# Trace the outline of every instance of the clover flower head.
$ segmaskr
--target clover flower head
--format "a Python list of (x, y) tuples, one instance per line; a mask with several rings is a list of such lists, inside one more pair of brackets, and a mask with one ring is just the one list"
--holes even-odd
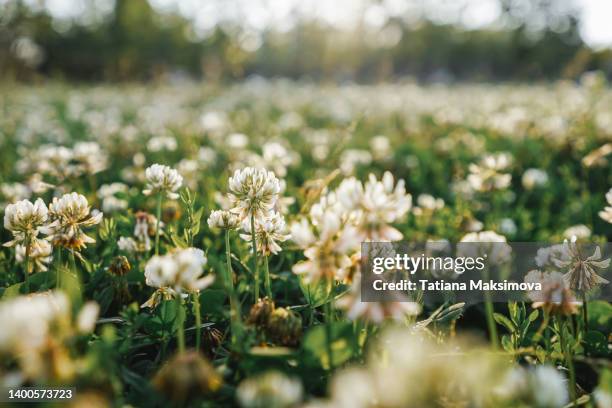
[(261, 218), (266, 216), (274, 207), (281, 189), (280, 182), (273, 172), (260, 168), (247, 167), (245, 168), (236, 170), (233, 175), (229, 180), (229, 196), (233, 207), (231, 211), (239, 215), (242, 220), (248, 218), (252, 215), (256, 218)]
[(97, 142), (80, 142), (75, 144), (73, 151), (73, 159), (77, 162), (84, 173), (92, 175), (100, 172), (106, 169), (108, 165), (108, 158), (106, 153)]
[[(29, 256), (30, 264), (28, 273), (47, 271), (47, 265), (52, 261), (52, 246), (48, 241), (41, 239), (34, 238), (31, 242)], [(16, 253), (16, 259), (18, 263), (24, 262), (26, 253), (26, 247), (23, 245), (18, 245), (15, 247)]]
[[(281, 251), (281, 248), (277, 242), (283, 242), (290, 238), (290, 235), (286, 233), (286, 227), (284, 218), (280, 213), (274, 212), (267, 217), (255, 220), (255, 233), (257, 249), (265, 255), (276, 254)], [(240, 235), (242, 239), (252, 244), (251, 237), (251, 229), (250, 224), (245, 222), (244, 224), (246, 233)]]
[(176, 199), (180, 196), (175, 192), (182, 186), (183, 178), (176, 170), (164, 165), (154, 164), (145, 170), (145, 175), (147, 182), (146, 188), (142, 191), (146, 195), (150, 195), (156, 193), (166, 193), (167, 198), (172, 199)]
[(247, 408), (272, 407), (286, 407), (295, 406), (301, 402), (303, 390), (300, 381), (297, 379), (288, 377), (283, 373), (275, 371), (269, 371), (254, 377), (248, 378), (241, 382), (237, 389), (237, 397), (242, 407)]
[(28, 200), (21, 200), (14, 204), (10, 204), (5, 208), (4, 223), (4, 227), (12, 233), (14, 239), (4, 244), (4, 246), (14, 246), (20, 244), (25, 244), (29, 239), (37, 237), (39, 233), (47, 233), (46, 225), (48, 218), (48, 211), (46, 205), (40, 198), (33, 203)]
[(387, 319), (398, 321), (403, 321), (408, 316), (415, 316), (419, 314), (421, 310), (419, 303), (409, 301), (405, 298), (399, 298), (392, 300), (381, 302), (363, 302), (361, 298), (361, 274), (357, 274), (353, 279), (350, 291), (340, 298), (337, 303), (338, 307), (347, 311), (347, 317), (351, 320), (361, 320), (380, 323)]
[(600, 270), (605, 271), (610, 266), (611, 258), (603, 259), (599, 246), (596, 247), (592, 255), (588, 257), (582, 253), (584, 249), (577, 243), (574, 237), (572, 240), (564, 240), (565, 251), (569, 259), (561, 260), (558, 259), (554, 261), (555, 265), (562, 270), (567, 270), (563, 277), (568, 287), (574, 290), (585, 292), (600, 285), (609, 283), (610, 282), (597, 274)]
[(50, 238), (53, 244), (74, 250), (79, 250), (84, 247), (89, 243), (95, 243), (95, 240), (84, 233), (82, 229), (88, 227), (99, 224), (103, 218), (103, 213), (96, 210), (91, 211), (89, 204), (85, 196), (74, 192), (73, 193), (65, 194), (60, 198), (55, 197), (49, 206), (49, 216), (52, 222), (49, 226), (50, 230)]
[(188, 248), (184, 249), (178, 249), (164, 255), (152, 257), (147, 263), (145, 267), (146, 285), (157, 288), (166, 288), (178, 294), (188, 292), (201, 290), (209, 286), (215, 280), (213, 275), (202, 276), (207, 259), (203, 251), (195, 248)]
[(227, 210), (213, 210), (208, 219), (208, 224), (211, 229), (215, 228), (226, 229), (236, 229), (240, 227), (241, 222), (239, 217), (235, 214)]
[(532, 308), (542, 308), (552, 313), (556, 313), (568, 315), (577, 313), (577, 307), (580, 303), (576, 301), (575, 297), (567, 285), (561, 273), (557, 272), (552, 272), (548, 273), (537, 270), (532, 270), (525, 276), (524, 281), (527, 283), (540, 283), (542, 289), (530, 291), (526, 295), (533, 301)]
[(358, 230), (361, 241), (398, 241), (404, 236), (399, 231), (388, 224), (399, 221), (405, 216), (412, 206), (412, 196), (406, 193), (404, 181), (400, 180), (395, 184), (393, 175), (389, 172), (385, 172), (380, 182), (373, 174), (369, 175), (368, 181), (364, 184), (354, 178), (344, 179), (336, 191), (337, 197), (347, 211), (351, 212), (354, 220), (354, 224)]
[(511, 174), (506, 173), (512, 162), (512, 156), (508, 153), (500, 153), (496, 154), (488, 154), (483, 157), (478, 164), (470, 164), (469, 169), (470, 173), (466, 179), (473, 190), (483, 192), (498, 190), (503, 190), (509, 187), (512, 178)]
[(606, 196), (607, 204), (608, 204), (603, 210), (599, 212), (599, 216), (604, 220), (609, 223), (612, 223), (612, 188), (607, 192)]

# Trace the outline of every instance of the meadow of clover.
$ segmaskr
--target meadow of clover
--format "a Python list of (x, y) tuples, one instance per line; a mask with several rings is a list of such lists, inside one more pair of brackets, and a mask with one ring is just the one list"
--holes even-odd
[(571, 251), (567, 261), (543, 265), (540, 271), (525, 271), (526, 279), (542, 282), (545, 298), (490, 305), (430, 304), (418, 298), (395, 302), (362, 302), (360, 296), (360, 243), (374, 241), (564, 242), (569, 249), (578, 242), (606, 243), (612, 236), (612, 92), (601, 75), (587, 74), (579, 81), (532, 85), (418, 85), (409, 81), (385, 85), (325, 85), (256, 78), (232, 85), (86, 85), (3, 86), (0, 101), (0, 197), (3, 221), (0, 261), (0, 386), (73, 386), (76, 390), (75, 407), (135, 406), (348, 407), (612, 407), (612, 305), (591, 295), (609, 283), (610, 252), (583, 257)]

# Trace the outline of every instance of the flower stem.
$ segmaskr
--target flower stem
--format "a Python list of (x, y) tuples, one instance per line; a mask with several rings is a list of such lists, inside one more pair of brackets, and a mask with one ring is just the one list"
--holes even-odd
[(256, 303), (259, 298), (259, 277), (257, 255), (256, 237), (255, 226), (255, 220), (254, 213), (251, 213), (250, 221), (252, 240), (253, 262), (253, 270), (255, 281), (254, 297), (255, 296), (254, 302)]
[(61, 288), (61, 277), (62, 257), (62, 252), (60, 248), (58, 248), (56, 252), (57, 252), (56, 267), (56, 288)]
[(177, 339), (179, 354), (183, 354), (185, 350), (184, 324), (184, 314), (181, 297), (178, 292), (175, 299), (176, 303), (178, 324), (177, 335)]
[(227, 289), (230, 302), (230, 320), (232, 331), (232, 341), (235, 345), (241, 334), (241, 315), (234, 288), (233, 277), (233, 272), (231, 264), (231, 255), (229, 235), (229, 229), (226, 229), (225, 234), (225, 244), (227, 268), (226, 281)]
[(24, 265), (25, 263), (24, 272), (24, 280), (26, 293), (30, 292), (29, 274), (30, 264), (30, 253), (31, 239), (29, 235), (29, 234), (26, 235), (25, 244), (25, 260)]
[(332, 338), (332, 330), (331, 324), (332, 320), (333, 300), (333, 278), (328, 278), (327, 286), (328, 300), (325, 304), (324, 310), (325, 318), (325, 323), (326, 349), (327, 354), (329, 363), (329, 371), (333, 370), (334, 366), (333, 361)]
[(585, 337), (589, 329), (588, 324), (588, 306), (586, 293), (584, 290), (582, 293), (582, 299), (583, 303), (582, 308), (584, 323), (584, 331)]
[(269, 267), (268, 256), (264, 256), (265, 268), (265, 284), (267, 296), (272, 300), (272, 295), (270, 277)]
[(565, 360), (569, 374), (569, 378), (570, 382), (569, 389), (570, 397), (572, 402), (576, 401), (576, 379), (575, 370), (571, 353), (571, 350), (568, 349), (567, 338), (566, 334), (568, 331), (567, 327), (572, 325), (569, 319), (559, 324), (560, 336), (559, 343), (560, 341), (561, 350)]
[(159, 245), (160, 223), (161, 216), (162, 200), (162, 194), (160, 191), (157, 198), (156, 219), (155, 241), (155, 255), (159, 255)]
[[(499, 347), (499, 342), (496, 325), (494, 318), (494, 308), (492, 300), (490, 291), (486, 291), (484, 294), (485, 306), (485, 311), (489, 335), (492, 348), (496, 351)], [(489, 272), (487, 268), (483, 269), (484, 280), (489, 280)]]
[(195, 321), (196, 329), (196, 350), (200, 350), (201, 340), (201, 325), (202, 327), (201, 318), (201, 314), (199, 298), (199, 292), (195, 291), (193, 294), (194, 306)]

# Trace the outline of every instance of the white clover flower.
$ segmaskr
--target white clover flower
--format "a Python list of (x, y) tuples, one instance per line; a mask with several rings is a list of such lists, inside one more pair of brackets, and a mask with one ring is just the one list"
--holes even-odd
[(429, 194), (420, 194), (417, 198), (417, 204), (420, 208), (432, 211), (443, 209), (445, 205), (444, 200), (440, 198), (436, 198)]
[(183, 178), (177, 171), (167, 166), (158, 164), (154, 164), (145, 170), (145, 175), (147, 182), (146, 189), (142, 192), (146, 195), (150, 195), (156, 193), (166, 193), (167, 198), (172, 199), (176, 199), (180, 196), (176, 192), (182, 185)]
[(68, 318), (70, 311), (68, 299), (63, 292), (48, 292), (27, 296), (20, 296), (7, 301), (0, 302), (0, 324), (2, 328), (0, 332), (0, 352), (16, 353), (35, 353), (37, 349), (44, 346), (51, 329), (51, 325), (56, 321), (63, 321)]
[(382, 135), (377, 135), (371, 139), (369, 144), (374, 156), (377, 160), (385, 160), (391, 158), (391, 144), (389, 140), (386, 136)]
[(60, 198), (55, 197), (49, 207), (49, 217), (52, 222), (49, 226), (50, 230), (50, 239), (54, 245), (62, 246), (69, 249), (78, 250), (90, 243), (95, 243), (95, 240), (84, 233), (82, 228), (89, 227), (100, 223), (104, 214), (100, 212), (91, 211), (87, 199), (82, 195), (74, 192), (69, 194), (64, 195)]
[[(29, 258), (30, 264), (28, 273), (47, 271), (47, 267), (52, 259), (52, 246), (48, 241), (40, 239), (33, 239), (30, 245)], [(18, 245), (15, 247), (16, 255), (16, 261), (20, 263), (25, 262), (26, 248), (24, 245)]]
[(591, 231), (589, 227), (583, 224), (579, 224), (567, 228), (563, 233), (563, 237), (567, 239), (573, 239), (574, 237), (577, 239), (588, 239), (591, 235)]
[(393, 175), (389, 172), (385, 172), (382, 179), (378, 181), (374, 175), (370, 175), (365, 185), (353, 178), (344, 179), (336, 191), (337, 197), (347, 211), (351, 212), (361, 241), (398, 241), (404, 236), (399, 231), (388, 224), (399, 221), (407, 214), (412, 205), (412, 196), (406, 193), (404, 181), (400, 179), (395, 185)]
[(77, 316), (76, 322), (76, 326), (77, 330), (81, 333), (90, 333), (94, 330), (97, 319), (99, 314), (100, 308), (97, 302), (93, 301), (89, 301), (84, 304)]
[(108, 213), (125, 210), (128, 206), (128, 201), (124, 199), (117, 197), (117, 194), (122, 194), (124, 195), (128, 193), (129, 188), (125, 183), (115, 182), (110, 184), (105, 184), (100, 187), (97, 192), (97, 196), (102, 200), (102, 210)]
[(287, 173), (287, 168), (299, 162), (300, 158), (299, 154), (298, 154), (289, 148), (278, 142), (267, 142), (262, 147), (262, 157), (265, 167), (271, 169), (277, 175), (281, 177), (285, 177)]
[(73, 152), (73, 160), (75, 160), (82, 169), (85, 174), (95, 174), (106, 169), (108, 165), (108, 156), (98, 143), (94, 142), (79, 142), (74, 145)]
[(505, 377), (500, 384), (495, 387), (495, 392), (497, 396), (508, 402), (513, 402), (512, 406), (518, 403), (522, 406), (527, 406), (537, 408), (550, 408), (563, 407), (568, 403), (569, 399), (567, 388), (567, 381), (555, 368), (548, 366), (540, 365), (532, 369), (526, 369), (519, 366), (513, 368), (507, 372)]
[(276, 408), (291, 407), (295, 406), (301, 402), (303, 390), (300, 380), (288, 377), (282, 373), (274, 371), (271, 371), (243, 380), (237, 388), (237, 398), (242, 408)]
[(4, 228), (10, 231), (14, 239), (4, 244), (4, 246), (14, 246), (18, 244), (26, 244), (28, 241), (37, 237), (39, 233), (48, 233), (46, 224), (48, 219), (48, 211), (46, 205), (41, 199), (37, 199), (34, 204), (28, 200), (22, 200), (14, 204), (10, 204), (5, 208), (4, 221)]
[(533, 190), (533, 189), (545, 186), (549, 182), (548, 174), (544, 170), (536, 168), (528, 168), (523, 174), (521, 179), (523, 187), (527, 190)]
[(371, 164), (372, 160), (372, 154), (368, 150), (358, 149), (346, 149), (342, 154), (340, 161), (340, 168), (343, 174), (347, 176), (352, 175), (355, 171), (358, 166), (365, 166)]
[(599, 216), (604, 220), (609, 223), (612, 223), (612, 188), (607, 192), (606, 197), (606, 199), (608, 204), (603, 210), (599, 212)]
[(130, 237), (122, 237), (124, 236), (120, 237), (117, 243), (119, 249), (126, 252), (131, 253), (133, 253), (137, 251), (138, 247), (138, 245), (134, 239)]
[(236, 229), (240, 227), (241, 222), (239, 217), (235, 214), (229, 211), (225, 210), (216, 210), (212, 211), (208, 219), (208, 225), (211, 229), (215, 228), (226, 229)]
[(145, 267), (145, 276), (147, 285), (155, 288), (166, 288), (180, 294), (181, 293), (201, 290), (209, 286), (215, 280), (213, 275), (202, 276), (207, 259), (203, 251), (195, 248), (188, 248), (184, 249), (178, 249), (162, 256), (153, 256), (147, 263)]
[(473, 190), (483, 192), (495, 190), (502, 190), (508, 188), (510, 185), (512, 177), (511, 174), (506, 173), (512, 162), (512, 156), (508, 153), (499, 153), (497, 154), (487, 154), (480, 160), (479, 164), (470, 164), (469, 169), (470, 173), (467, 178), (467, 180)]
[(401, 322), (408, 316), (415, 316), (419, 314), (421, 310), (419, 303), (408, 301), (408, 298), (399, 298), (392, 300), (381, 302), (363, 302), (361, 299), (361, 274), (357, 274), (353, 279), (350, 291), (340, 298), (335, 305), (339, 308), (346, 310), (347, 318), (351, 320), (363, 320), (378, 323), (382, 323), (385, 319), (389, 319)]
[(360, 242), (359, 235), (355, 227), (347, 222), (346, 218), (338, 208), (338, 202), (334, 199), (335, 194), (331, 193), (321, 199), (319, 203), (311, 208), (309, 220), (305, 218), (298, 222), (294, 222), (291, 226), (291, 235), (296, 243), (303, 249), (306, 260), (299, 262), (293, 266), (292, 271), (299, 275), (304, 275), (307, 282), (314, 282), (327, 279), (343, 280), (348, 278), (355, 262), (351, 257), (359, 247)]
[(7, 204), (15, 203), (18, 201), (31, 198), (32, 192), (27, 185), (20, 183), (2, 183), (0, 186), (0, 193), (5, 200)]
[[(283, 217), (279, 212), (275, 212), (262, 219), (260, 218), (255, 221), (255, 233), (257, 248), (264, 255), (276, 254), (281, 251), (281, 248), (277, 242), (283, 242), (290, 238), (290, 234), (286, 234), (286, 225)], [(244, 228), (246, 233), (239, 236), (250, 244), (252, 244), (252, 240), (250, 223), (244, 222)]]
[(576, 313), (579, 304), (570, 290), (565, 281), (562, 274), (558, 272), (553, 272), (547, 273), (536, 270), (532, 270), (525, 276), (524, 281), (527, 283), (540, 283), (542, 288), (541, 290), (528, 291), (527, 295), (533, 303), (532, 308), (543, 308), (550, 312), (558, 312), (567, 315)]
[(151, 138), (147, 143), (147, 150), (152, 152), (169, 151), (175, 151), (178, 146), (176, 138), (170, 135), (162, 135), (156, 136)]
[(231, 211), (239, 215), (241, 219), (247, 219), (252, 215), (256, 218), (260, 218), (264, 217), (274, 208), (280, 191), (280, 183), (273, 172), (258, 168), (247, 167), (241, 170), (236, 170), (233, 175), (229, 180), (229, 196), (233, 206)]
[(457, 256), (470, 257), (476, 257), (487, 256), (487, 263), (496, 264), (506, 263), (511, 258), (512, 248), (508, 245), (505, 237), (492, 231), (482, 231), (469, 233), (462, 237), (457, 246)]

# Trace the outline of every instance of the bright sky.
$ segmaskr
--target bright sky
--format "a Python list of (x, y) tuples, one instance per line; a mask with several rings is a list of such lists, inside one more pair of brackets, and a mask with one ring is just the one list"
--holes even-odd
[[(461, 22), (470, 27), (479, 27), (495, 21), (499, 14), (498, 4), (496, 0), (380, 0), (380, 7), (367, 0), (149, 0), (154, 7), (161, 9), (177, 9), (184, 15), (194, 20), (198, 28), (203, 32), (211, 29), (220, 20), (240, 21), (254, 30), (259, 30), (272, 24), (279, 28), (290, 28), (296, 17), (305, 15), (315, 17), (334, 25), (349, 26), (355, 23), (362, 16), (366, 23), (376, 26), (383, 24), (389, 16), (411, 15), (417, 20), (422, 5), (426, 5), (426, 13), (428, 17), (441, 22), (456, 20), (459, 14), (463, 15)], [(612, 47), (612, 0), (574, 0), (583, 10), (581, 33), (585, 41), (595, 47)], [(46, 0), (47, 6), (57, 17), (72, 17), (76, 15), (82, 15), (90, 1), (82, 0)], [(112, 7), (112, 0), (94, 0), (93, 2), (99, 10), (105, 11)], [(35, 4), (39, 0), (25, 0)], [(1, 4), (8, 0), (0, 0)]]

